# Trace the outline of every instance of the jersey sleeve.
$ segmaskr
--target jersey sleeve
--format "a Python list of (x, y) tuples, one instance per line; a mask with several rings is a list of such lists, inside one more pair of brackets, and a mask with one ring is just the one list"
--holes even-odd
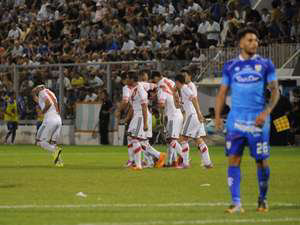
[(228, 70), (228, 64), (226, 63), (223, 68), (222, 73), (222, 77), (221, 84), (226, 86), (230, 86), (231, 80), (230, 81), (230, 76)]
[(122, 99), (124, 102), (128, 102), (129, 100), (130, 95), (129, 90), (129, 88), (123, 87), (122, 92)]
[(147, 102), (147, 98), (148, 98), (146, 90), (141, 86), (138, 87), (138, 92), (141, 98), (141, 104), (146, 104)]
[(269, 83), (275, 80), (277, 80), (276, 72), (275, 71), (275, 67), (271, 60), (268, 60), (266, 72), (267, 82)]
[(192, 91), (191, 89), (186, 86), (184, 88), (183, 86), (183, 91), (185, 95), (186, 95), (189, 100), (191, 100), (196, 97)]

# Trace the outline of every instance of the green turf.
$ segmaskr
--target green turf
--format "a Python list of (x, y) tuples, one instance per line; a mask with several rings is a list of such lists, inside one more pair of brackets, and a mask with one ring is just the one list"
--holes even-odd
[[(267, 223), (272, 224), (300, 224), (300, 181), (299, 177), (300, 167), (300, 148), (271, 148), (271, 178), (269, 198), (270, 212), (266, 214), (259, 214), (255, 212), (255, 204), (258, 198), (255, 163), (246, 153), (242, 163), (242, 200), (245, 205), (246, 214), (241, 215), (230, 215), (224, 214), (224, 204), (207, 206), (208, 203), (226, 203), (230, 201), (226, 178), (227, 164), (222, 147), (211, 147), (210, 152), (215, 168), (207, 171), (200, 167), (199, 155), (194, 149), (191, 154), (192, 160), (192, 167), (186, 170), (168, 169), (147, 169), (137, 172), (122, 167), (127, 158), (127, 151), (125, 147), (81, 146), (64, 146), (64, 152), (65, 168), (59, 168), (53, 167), (50, 155), (35, 146), (27, 145), (1, 145), (0, 150), (0, 225), (7, 225), (52, 225), (91, 224), (95, 225), (132, 224), (152, 225), (159, 224), (248, 224), (254, 223), (259, 224)], [(75, 196), (79, 192), (84, 192), (88, 197)], [(16, 206), (17, 208), (6, 207), (4, 206)], [(210, 184), (210, 186), (200, 186), (204, 184)], [(291, 205), (285, 205), (281, 203), (291, 203)], [(24, 205), (29, 208), (20, 208)], [(164, 150), (163, 145), (159, 149)], [(79, 204), (81, 208), (76, 208)]]

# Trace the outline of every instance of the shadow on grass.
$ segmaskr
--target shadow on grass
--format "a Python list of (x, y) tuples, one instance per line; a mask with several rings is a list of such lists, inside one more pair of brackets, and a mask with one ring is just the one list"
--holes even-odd
[(8, 188), (6, 189), (13, 188), (23, 186), (20, 184), (0, 184), (0, 189), (3, 188), (3, 189)]

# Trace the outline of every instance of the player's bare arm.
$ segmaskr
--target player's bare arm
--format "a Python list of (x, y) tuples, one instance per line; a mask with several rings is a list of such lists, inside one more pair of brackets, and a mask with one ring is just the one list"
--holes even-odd
[(129, 123), (131, 120), (133, 116), (133, 109), (131, 105), (129, 105), (129, 107), (127, 115), (125, 119), (125, 124), (129, 124)]
[(148, 129), (148, 113), (147, 104), (145, 103), (141, 105), (142, 107), (143, 118), (144, 126), (144, 131), (147, 131)]
[(205, 120), (201, 112), (198, 102), (197, 97), (193, 97), (192, 99), (192, 103), (197, 113), (198, 118), (200, 122), (205, 122)]
[(223, 127), (223, 123), (221, 117), (221, 113), (224, 106), (227, 95), (228, 95), (229, 87), (224, 85), (221, 85), (219, 92), (216, 99), (215, 114), (215, 125), (217, 129), (222, 129)]
[(276, 105), (279, 99), (279, 93), (278, 82), (276, 79), (268, 84), (268, 88), (271, 92), (271, 96), (269, 102), (266, 106), (265, 110), (258, 116), (257, 115), (256, 121), (256, 125), (259, 126), (263, 126), (267, 117), (272, 111)]

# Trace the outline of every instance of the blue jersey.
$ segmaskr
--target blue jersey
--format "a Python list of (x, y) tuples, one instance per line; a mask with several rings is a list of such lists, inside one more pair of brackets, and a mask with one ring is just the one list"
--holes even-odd
[[(269, 136), (269, 117), (266, 121), (263, 127), (257, 127), (255, 124), (256, 117), (264, 110), (266, 102), (265, 95), (267, 84), (275, 80), (276, 80), (275, 68), (271, 60), (255, 55), (251, 59), (245, 60), (240, 57), (228, 61), (224, 66), (223, 70), (222, 85), (228, 86), (231, 92), (231, 110), (227, 119), (227, 133), (226, 144), (227, 154), (241, 154), (244, 145), (248, 145), (250, 148), (252, 156), (258, 159), (267, 158), (269, 154), (268, 150), (269, 146), (268, 142)], [(261, 149), (265, 149), (261, 153)], [(264, 148), (260, 146), (265, 146)]]
[(229, 61), (224, 65), (223, 72), (222, 84), (228, 86), (231, 90), (231, 104), (233, 110), (245, 111), (260, 111), (264, 109), (265, 105), (265, 92), (267, 83), (276, 80), (275, 68), (271, 60), (263, 58), (257, 55), (254, 56), (254, 57), (248, 60), (244, 60), (240, 57)]

